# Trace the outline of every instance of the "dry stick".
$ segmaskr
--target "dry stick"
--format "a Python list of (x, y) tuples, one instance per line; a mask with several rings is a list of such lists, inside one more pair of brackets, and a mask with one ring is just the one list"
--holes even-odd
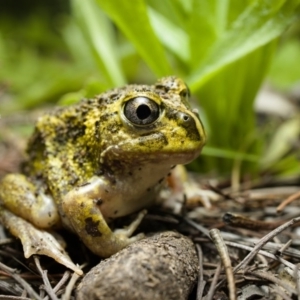
[(270, 285), (270, 289), (274, 291), (275, 295), (277, 296), (276, 299), (279, 299), (278, 296), (282, 297), (281, 298), (281, 299), (288, 300), (292, 300), (292, 298), (287, 295), (287, 294), (274, 284), (272, 285)]
[(201, 232), (209, 238), (210, 238), (209, 230), (207, 229), (203, 226), (193, 221), (186, 217), (182, 219), (187, 223), (193, 227)]
[[(272, 251), (273, 253), (277, 253), (282, 247), (282, 246), (277, 244), (273, 242), (269, 242), (263, 246), (264, 251), (265, 250)], [(292, 247), (289, 248), (284, 250), (284, 252), (280, 254), (282, 254), (295, 258), (299, 259), (300, 257), (300, 251), (294, 248), (290, 248)], [(245, 245), (250, 245), (250, 246), (257, 243), (260, 240), (256, 239), (248, 238), (247, 240), (243, 240), (243, 243), (247, 244)], [(223, 238), (227, 240), (226, 237), (226, 231), (224, 234), (222, 233)], [(233, 240), (229, 238), (228, 240)]]
[(31, 298), (23, 297), (14, 296), (0, 295), (0, 300), (31, 300)]
[(64, 300), (69, 300), (71, 296), (72, 291), (76, 282), (80, 277), (80, 275), (79, 275), (74, 272), (67, 286), (64, 294), (63, 294), (61, 299)]
[(263, 279), (267, 280), (276, 284), (282, 287), (289, 292), (295, 294), (296, 296), (297, 292), (292, 286), (287, 284), (283, 281), (275, 277), (275, 276), (268, 272), (258, 271), (251, 271), (251, 275), (253, 276), (253, 275)]
[(297, 295), (298, 300), (300, 300), (300, 282), (299, 269), (298, 265), (296, 265), (293, 273), (296, 283)]
[(291, 239), (287, 241), (278, 251), (280, 254), (281, 256), (288, 247), (289, 249), (289, 247), (291, 244), (293, 240)]
[(197, 291), (197, 300), (201, 300), (202, 298), (204, 288), (206, 284), (206, 281), (203, 280), (203, 253), (200, 245), (198, 244), (196, 244), (197, 254), (198, 252), (199, 266), (198, 282)]
[(16, 275), (16, 270), (8, 267), (2, 263), (0, 261), (0, 269), (1, 269), (7, 273), (12, 277), (26, 290), (30, 297), (38, 300), (42, 299), (39, 296), (32, 288), (28, 283), (17, 274)]
[(257, 255), (258, 260), (260, 260), (262, 264), (262, 265), (266, 266), (270, 265), (269, 264), (267, 260), (264, 256), (259, 253)]
[[(283, 245), (279, 245), (273, 242), (269, 242), (263, 246), (263, 249), (266, 250), (274, 252), (279, 252)], [(300, 251), (294, 248), (288, 247), (290, 248), (285, 249), (283, 253), (282, 254), (295, 258), (300, 259)], [(226, 241), (227, 244), (227, 240), (233, 241), (237, 240), (240, 241), (240, 236), (229, 233), (224, 231), (224, 233), (222, 230), (221, 234), (222, 236)], [(248, 238), (247, 240), (243, 240), (243, 243), (246, 243), (246, 245), (251, 245), (255, 244), (260, 240), (256, 238)], [(205, 238), (201, 238), (198, 237), (194, 238), (195, 243), (196, 242), (207, 242), (209, 241)]]
[(23, 290), (21, 296), (20, 297), (26, 298), (27, 297), (27, 293), (26, 290)]
[(295, 193), (290, 196), (280, 204), (277, 208), (277, 213), (281, 212), (285, 207), (285, 206), (289, 204), (300, 197), (300, 191), (299, 191)]
[(271, 239), (279, 234), (279, 233), (293, 225), (295, 223), (300, 221), (300, 217), (296, 217), (298, 218), (293, 218), (293, 219), (278, 227), (266, 235), (258, 242), (250, 253), (245, 257), (243, 261), (238, 264), (234, 269), (234, 272), (236, 272), (243, 267), (245, 267), (255, 256), (260, 249)]
[(236, 288), (235, 283), (232, 266), (227, 247), (218, 229), (212, 229), (211, 228), (210, 233), (211, 238), (215, 245), (218, 251), (223, 264), (225, 269), (228, 284), (229, 294), (229, 299), (231, 300), (235, 300), (236, 298)]
[[(242, 261), (234, 268), (233, 273), (235, 273), (241, 268), (246, 266), (255, 256), (259, 251), (268, 241), (281, 232), (291, 226), (295, 223), (300, 221), (300, 217), (296, 217), (298, 218), (294, 218), (291, 220), (278, 227), (266, 235), (261, 239), (260, 239), (256, 245), (249, 254), (245, 257), (243, 261)], [(216, 289), (218, 289), (225, 281), (224, 279), (217, 284)], [(277, 257), (279, 261), (282, 261), (282, 258)], [(291, 268), (294, 269), (294, 266)]]
[(41, 267), (40, 263), (39, 258), (38, 256), (34, 255), (34, 260), (40, 274), (41, 274), (45, 287), (45, 289), (52, 300), (58, 300), (57, 296), (55, 294), (47, 276), (47, 270), (43, 270)]
[(269, 229), (271, 230), (277, 227), (283, 223), (281, 222), (269, 222), (257, 220), (252, 219), (238, 214), (234, 214), (229, 212), (226, 212), (223, 217), (223, 221), (227, 224), (232, 226), (254, 230), (262, 229), (266, 230)]
[[(61, 279), (56, 285), (53, 289), (53, 290), (56, 294), (59, 290), (66, 282), (69, 278), (70, 277), (70, 273), (69, 271), (65, 271), (65, 273), (64, 273), (62, 278)], [(48, 300), (49, 296), (47, 296), (42, 299), (44, 300)]]
[(4, 239), (0, 239), (0, 245), (5, 245), (13, 242), (15, 240), (11, 238), (2, 238)]
[[(261, 248), (272, 238), (291, 226), (295, 223), (300, 221), (300, 216), (289, 221), (278, 227), (266, 235), (261, 239), (260, 239), (256, 245), (249, 254), (245, 257), (243, 261), (241, 262), (234, 268), (233, 273), (235, 273), (241, 268), (247, 265), (255, 256), (258, 252), (267, 256), (265, 253), (267, 253), (268, 252), (262, 253), (265, 251), (260, 251)], [(187, 218), (184, 218), (185, 222), (200, 231), (204, 234), (208, 236), (208, 230), (204, 227), (192, 221)], [(295, 266), (287, 261), (280, 257), (277, 257), (278, 260), (283, 263), (289, 267), (293, 270), (295, 269)], [(216, 289), (217, 290), (225, 281), (224, 279), (217, 284)], [(272, 255), (273, 254), (268, 253), (268, 255)], [(276, 260), (276, 256), (274, 256), (275, 258)]]
[(205, 300), (211, 300), (213, 298), (217, 281), (220, 275), (221, 269), (221, 262), (216, 269), (215, 274), (212, 281), (208, 292), (206, 296), (205, 295)]
[[(259, 250), (257, 254), (260, 254), (264, 256), (280, 262), (288, 267), (292, 270), (298, 269), (293, 265), (293, 264), (280, 257), (268, 252), (263, 250)], [(254, 248), (249, 246), (244, 245), (233, 242), (227, 242), (226, 240), (225, 244), (228, 246), (229, 246), (245, 250), (250, 252), (253, 251)]]

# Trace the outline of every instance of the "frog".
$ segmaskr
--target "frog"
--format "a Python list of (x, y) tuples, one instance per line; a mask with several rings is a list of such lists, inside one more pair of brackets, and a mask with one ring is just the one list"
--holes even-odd
[[(165, 180), (175, 166), (189, 163), (199, 155), (206, 141), (206, 135), (197, 110), (190, 107), (190, 90), (183, 80), (175, 76), (166, 76), (151, 85), (139, 84), (131, 84), (109, 90), (92, 98), (84, 99), (70, 106), (59, 107), (45, 114), (37, 120), (34, 131), (28, 143), (25, 160), (19, 173), (6, 175), (0, 182), (0, 222), (7, 227), (11, 234), (20, 239), (23, 245), (25, 257), (38, 254), (50, 256), (60, 263), (80, 274), (82, 270), (72, 262), (56, 234), (57, 229), (63, 227), (76, 234), (85, 245), (96, 255), (105, 258), (110, 256), (136, 241), (144, 237), (144, 233), (134, 234), (147, 212), (147, 208), (154, 204), (160, 191), (163, 187)], [(125, 228), (112, 229), (112, 224), (116, 218), (136, 214), (132, 222)]]

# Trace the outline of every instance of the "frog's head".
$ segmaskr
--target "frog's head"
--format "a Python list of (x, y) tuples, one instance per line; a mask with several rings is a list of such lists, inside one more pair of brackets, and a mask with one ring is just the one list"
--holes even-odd
[(103, 144), (101, 158), (102, 161), (118, 161), (137, 165), (150, 162), (160, 164), (160, 163), (173, 165), (178, 164), (185, 164), (193, 160), (200, 152), (205, 142), (205, 133), (202, 124), (196, 111), (191, 109), (189, 102), (189, 91), (185, 83), (180, 79), (176, 77), (166, 77), (161, 79), (154, 86), (136, 85), (130, 85), (123, 89), (120, 97), (112, 105), (114, 111), (118, 110), (118, 114), (114, 114), (114, 121), (111, 119), (114, 124), (114, 132), (111, 130), (106, 130), (106, 138)]

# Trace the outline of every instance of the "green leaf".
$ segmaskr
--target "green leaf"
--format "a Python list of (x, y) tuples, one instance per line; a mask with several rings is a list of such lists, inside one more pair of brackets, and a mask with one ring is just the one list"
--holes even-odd
[(77, 21), (86, 39), (87, 43), (90, 47), (100, 71), (105, 75), (107, 80), (111, 86), (116, 86), (123, 85), (126, 81), (124, 77), (123, 72), (120, 66), (119, 58), (117, 52), (117, 44), (114, 39), (115, 35), (112, 24), (96, 4), (94, 0), (88, 0), (84, 1), (78, 0), (73, 0), (72, 2), (73, 11)]
[(154, 32), (149, 20), (146, 4), (143, 0), (128, 1), (118, 0), (111, 1), (103, 0), (96, 0), (99, 5), (124, 33), (129, 40), (134, 44), (138, 52), (157, 76), (164, 76), (172, 73), (162, 46)]
[(197, 67), (188, 80), (192, 90), (198, 89), (214, 75), (225, 66), (237, 60), (271, 41), (280, 35), (296, 18), (299, 14), (299, 8), (300, 0), (258, 0), (253, 2), (250, 6), (246, 7), (245, 11), (232, 23), (230, 27), (212, 46), (208, 53)]

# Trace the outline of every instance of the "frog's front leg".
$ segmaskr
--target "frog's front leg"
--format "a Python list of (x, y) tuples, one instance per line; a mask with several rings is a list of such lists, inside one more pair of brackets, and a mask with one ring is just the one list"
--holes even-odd
[(147, 211), (145, 210), (141, 211), (133, 222), (126, 229), (118, 229), (114, 231), (111, 230), (101, 212), (99, 202), (99, 195), (102, 183), (101, 179), (95, 177), (88, 184), (70, 191), (64, 198), (62, 204), (62, 209), (68, 220), (69, 224), (82, 240), (89, 249), (96, 254), (102, 257), (108, 257), (124, 248), (128, 245), (144, 237), (144, 235), (140, 234), (130, 237), (139, 225)]

